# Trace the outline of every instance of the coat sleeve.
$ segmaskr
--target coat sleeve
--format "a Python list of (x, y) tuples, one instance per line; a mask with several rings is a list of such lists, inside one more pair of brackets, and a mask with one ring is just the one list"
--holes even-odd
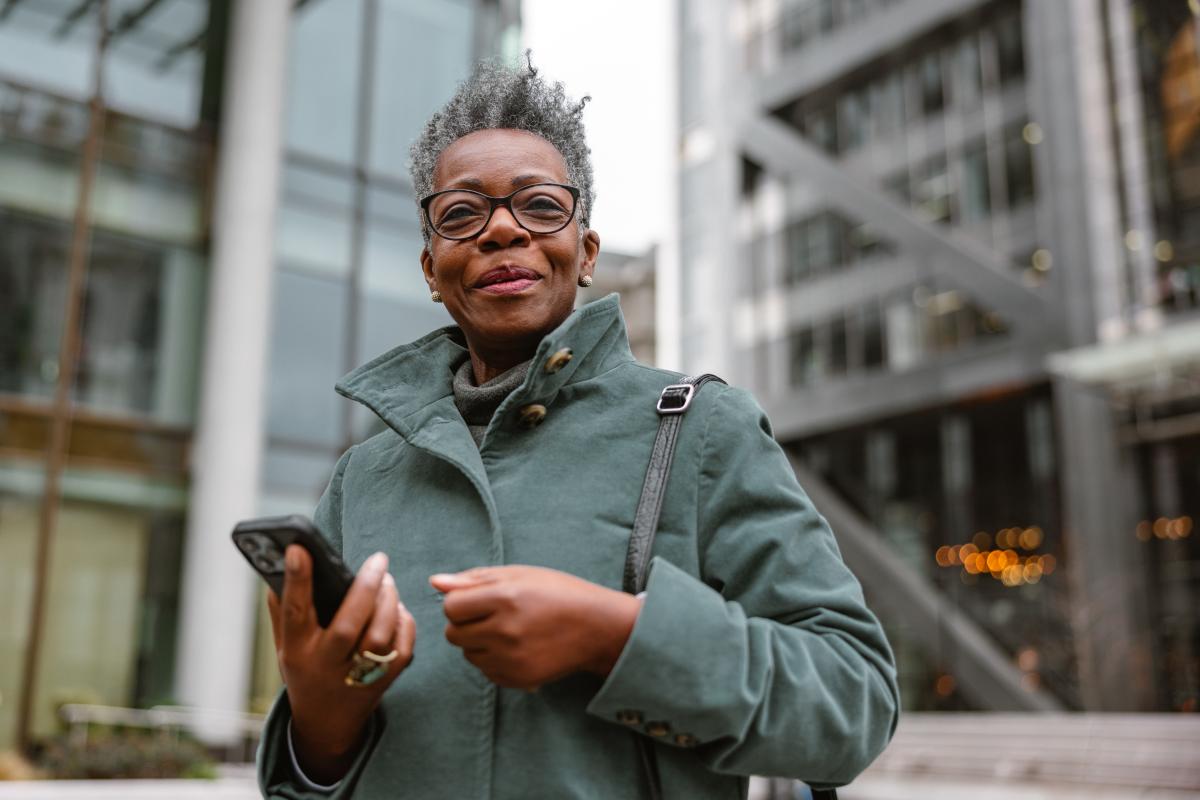
[(710, 769), (722, 773), (800, 778), (815, 785), (845, 785), (861, 772), (888, 744), (898, 718), (899, 700), (893, 658), (880, 624), (866, 606), (859, 583), (842, 561), (831, 529), (801, 489), (759, 406), (747, 392), (722, 388), (709, 412), (698, 477), (697, 526), (701, 574), (698, 578), (659, 557), (653, 559), (643, 607), (620, 658), (587, 710), (615, 724), (629, 725), (667, 745), (692, 748)]
[[(268, 715), (263, 731), (257, 756), (257, 781), (263, 797), (273, 800), (339, 800), (352, 797), (359, 777), (382, 732), (385, 722), (382, 714), (378, 712), (370, 720), (366, 743), (347, 773), (330, 793), (306, 787), (293, 768), (288, 743), (288, 731), (291, 715), (286, 690), (277, 697)], [(353, 448), (339, 459), (333, 475), (314, 512), (314, 524), (331, 543), (337, 552), (342, 552), (342, 482)]]

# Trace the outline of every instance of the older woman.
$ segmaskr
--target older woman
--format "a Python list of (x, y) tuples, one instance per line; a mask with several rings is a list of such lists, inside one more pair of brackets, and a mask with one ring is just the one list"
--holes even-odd
[(680, 429), (644, 594), (620, 591), (634, 514), (658, 425), (657, 398), (681, 377), (634, 361), (615, 295), (573, 310), (577, 285), (590, 284), (600, 240), (588, 224), (594, 193), (579, 105), (530, 70), (482, 65), (428, 124), (413, 149), (412, 168), (427, 243), (419, 258), (433, 301), (443, 303), (456, 324), (386, 353), (347, 376), (336, 388), (378, 415), (387, 429), (343, 454), (316, 512), (316, 522), (349, 564), (362, 565), (354, 585), (328, 629), (318, 626), (311, 601), (311, 565), (305, 550), (288, 550), (286, 589), (270, 606), (286, 690), (268, 719), (259, 766), (260, 786), (269, 797), (536, 798), (732, 798), (745, 796), (748, 775), (792, 776), (828, 786), (847, 783), (881, 751), (896, 723), (898, 702), (891, 651), (823, 520), (800, 489), (756, 402), (744, 391), (713, 383), (697, 395)]

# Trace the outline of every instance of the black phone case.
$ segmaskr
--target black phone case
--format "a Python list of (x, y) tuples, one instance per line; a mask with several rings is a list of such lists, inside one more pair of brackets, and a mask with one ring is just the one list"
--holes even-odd
[[(283, 554), (288, 545), (295, 543), (305, 547), (313, 559), (313, 601), (319, 624), (327, 628), (354, 579), (353, 574), (310, 521), (300, 514), (247, 520), (237, 523), (231, 535), (235, 546), (278, 596), (282, 597), (284, 581), (284, 568)], [(264, 546), (264, 536), (271, 544)]]

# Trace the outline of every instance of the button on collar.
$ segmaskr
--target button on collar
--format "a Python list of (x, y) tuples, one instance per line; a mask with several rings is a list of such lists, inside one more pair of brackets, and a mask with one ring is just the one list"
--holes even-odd
[(639, 726), (643, 720), (643, 716), (639, 711), (633, 710), (622, 710), (617, 712), (616, 717), (619, 723), (631, 726)]
[(532, 429), (541, 423), (544, 419), (547, 413), (547, 408), (543, 405), (534, 403), (522, 407), (519, 411), (519, 416), (521, 424), (527, 428)]
[(544, 365), (544, 369), (546, 373), (551, 374), (557, 373), (573, 359), (573, 351), (569, 348), (562, 348), (553, 353), (546, 361)]
[(667, 722), (661, 721), (653, 721), (646, 723), (645, 729), (646, 733), (653, 737), (660, 738), (667, 736), (670, 732), (670, 726)]
[(694, 747), (698, 744), (698, 740), (693, 735), (686, 733), (679, 733), (673, 738), (676, 744), (682, 747), (689, 748)]

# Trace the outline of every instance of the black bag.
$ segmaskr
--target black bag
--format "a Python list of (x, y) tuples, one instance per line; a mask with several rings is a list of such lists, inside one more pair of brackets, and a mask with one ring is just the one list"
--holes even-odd
[[(627, 553), (623, 581), (623, 590), (636, 595), (645, 589), (646, 575), (673, 458), (680, 425), (696, 393), (707, 383), (713, 381), (724, 383), (723, 379), (711, 374), (705, 374), (698, 377), (688, 377), (663, 389), (657, 404), (660, 420), (640, 498), (637, 505)], [(652, 741), (641, 734), (636, 734), (644, 770), (653, 800), (662, 800), (662, 791)], [(836, 800), (836, 791), (832, 789), (812, 789), (813, 800)]]

